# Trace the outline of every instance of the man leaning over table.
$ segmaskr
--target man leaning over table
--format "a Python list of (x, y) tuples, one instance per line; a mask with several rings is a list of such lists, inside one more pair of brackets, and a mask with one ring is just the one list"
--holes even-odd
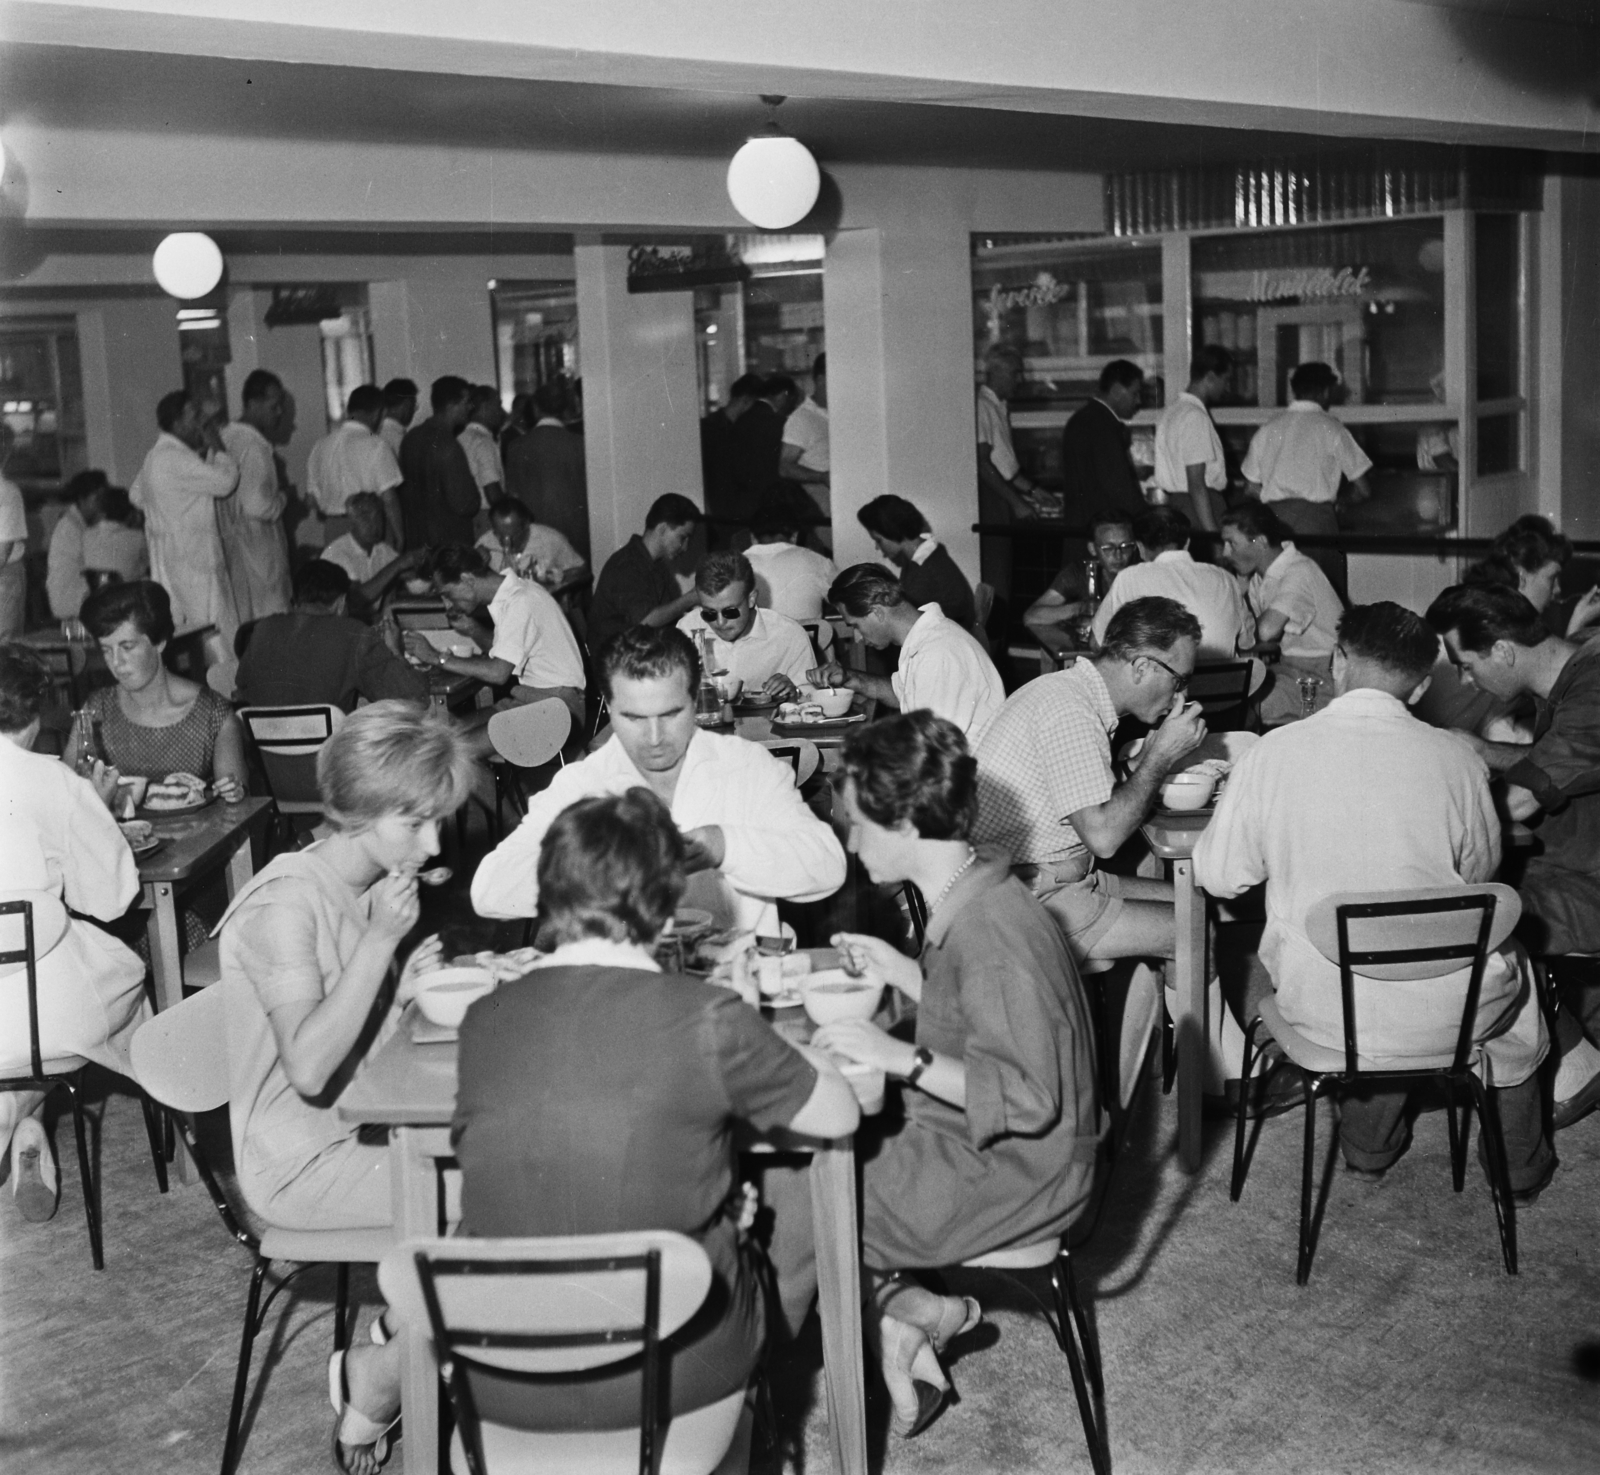
[(716, 670), (740, 679), (747, 694), (762, 693), (778, 701), (792, 700), (799, 685), (806, 683), (814, 658), (810, 637), (796, 620), (757, 605), (755, 576), (748, 560), (737, 552), (708, 554), (697, 571), (695, 589), (698, 605), (678, 620), (678, 629), (694, 640), (709, 633)]
[(532, 798), (523, 824), (480, 863), (471, 885), (472, 904), (481, 916), (503, 918), (532, 916), (538, 908), (537, 867), (541, 840), (555, 815), (579, 798), (649, 787), (668, 805), (673, 819), (689, 841), (691, 876), (683, 903), (710, 911), (719, 925), (776, 934), (776, 898), (816, 901), (835, 893), (845, 880), (845, 857), (837, 836), (802, 802), (791, 767), (754, 742), (698, 729), (693, 718), (700, 671), (695, 645), (678, 630), (640, 626), (616, 638), (601, 655), (599, 677), (609, 705), (613, 736), (595, 753), (560, 770), (547, 789)]
[[(1199, 647), (1200, 621), (1174, 600), (1152, 596), (1126, 603), (1109, 623), (1098, 655), (1028, 683), (1009, 698), (978, 746), (980, 812), (974, 839), (1010, 853), (1013, 871), (1058, 919), (1076, 959), (1173, 959), (1177, 953), (1173, 890), (1170, 882), (1111, 874), (1097, 863), (1116, 855), (1154, 808), (1162, 783), (1207, 735), (1198, 705), (1183, 700)], [(1125, 1103), (1157, 1012), (1154, 974), (1136, 968), (1124, 1014), (1120, 1082)], [(1224, 1006), (1216, 980), (1208, 986), (1212, 1041), (1209, 1094), (1220, 1095), (1242, 1057), (1243, 1033)], [(1136, 764), (1120, 784), (1113, 768), (1110, 737), (1127, 714), (1153, 725)], [(1176, 995), (1169, 995), (1168, 1008), (1176, 1015)]]
[[(1239, 760), (1194, 854), (1196, 882), (1212, 895), (1230, 898), (1265, 880), (1267, 922), (1259, 953), (1284, 1018), (1319, 1046), (1343, 1049), (1340, 971), (1310, 942), (1305, 919), (1326, 895), (1483, 883), (1494, 878), (1500, 861), (1500, 832), (1484, 763), (1460, 737), (1421, 723), (1409, 710), (1429, 684), (1437, 639), (1422, 618), (1390, 602), (1349, 608), (1342, 617), (1332, 663), (1335, 697), (1324, 712), (1269, 732)], [(1525, 956), (1514, 946), (1491, 955), (1482, 983), (1477, 1030), (1491, 1064), (1514, 1197), (1529, 1203), (1552, 1174), (1556, 1160), (1543, 1131), (1537, 1068), (1549, 1048)], [(1403, 1060), (1453, 1051), (1469, 972), (1464, 969), (1447, 977), (1406, 982), (1356, 978), (1357, 1038), (1363, 1053)], [(1382, 1176), (1410, 1144), (1405, 1088), (1342, 1096), (1339, 1139), (1348, 1168), (1370, 1181)]]
[[(1453, 735), (1473, 747), (1505, 785), (1504, 806), (1510, 818), (1534, 830), (1540, 849), (1523, 863), (1518, 889), (1524, 906), (1520, 931), (1535, 954), (1553, 958), (1600, 951), (1600, 642), (1578, 643), (1550, 634), (1528, 599), (1510, 589), (1455, 586), (1443, 592), (1428, 610), (1428, 623), (1443, 639), (1464, 680), (1503, 700), (1531, 696), (1537, 708), (1532, 746), (1493, 742), (1462, 732)], [(1557, 1131), (1573, 1124), (1600, 1104), (1600, 987), (1591, 971), (1560, 979), (1552, 1124)]]

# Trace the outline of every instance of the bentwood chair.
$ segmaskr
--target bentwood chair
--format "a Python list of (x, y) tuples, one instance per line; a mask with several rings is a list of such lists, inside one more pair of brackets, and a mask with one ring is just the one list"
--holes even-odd
[[(711, 1285), (711, 1269), (703, 1248), (681, 1234), (664, 1231), (544, 1238), (410, 1240), (386, 1252), (379, 1269), (380, 1288), (399, 1323), (431, 1340), (457, 1420), (450, 1465), (456, 1475), (530, 1475), (537, 1471), (579, 1472), (583, 1475), (730, 1475), (747, 1461), (750, 1421), (743, 1389), (700, 1410), (664, 1419), (659, 1343), (683, 1326), (701, 1306)], [(635, 1356), (642, 1360), (639, 1425), (617, 1429), (521, 1429), (486, 1420), (479, 1414), (474, 1382), (486, 1372), (530, 1385), (565, 1386)]]
[[(39, 1030), (37, 960), (63, 937), (70, 922), (60, 900), (46, 891), (26, 891), (0, 896), (0, 992), (12, 992), (19, 975), (25, 989), (29, 1045), (27, 1068), (25, 1072), (0, 1075), (0, 1091), (38, 1091), (47, 1095), (58, 1088), (67, 1091), (70, 1102), (92, 1260), (95, 1270), (104, 1270), (101, 1214), (96, 1180), (89, 1152), (83, 1101), (85, 1072), (90, 1062), (78, 1056), (43, 1057)], [(169, 1191), (161, 1129), (149, 1099), (140, 1094), (160, 1193)]]
[[(391, 1228), (300, 1231), (268, 1227), (258, 1238), (227, 1196), (196, 1137), (189, 1114), (212, 1111), (229, 1103), (229, 1075), (223, 986), (197, 993), (142, 1025), (132, 1041), (133, 1066), (140, 1085), (172, 1114), (228, 1234), (252, 1253), (253, 1265), (245, 1311), (239, 1357), (221, 1464), (221, 1475), (232, 1475), (240, 1454), (241, 1425), (254, 1342), (276, 1297), (304, 1271), (317, 1264), (331, 1262), (337, 1265), (334, 1350), (348, 1346), (349, 1264), (378, 1262), (395, 1241)], [(275, 1277), (264, 1303), (261, 1292), (275, 1261), (297, 1262), (293, 1270)]]
[[(1471, 1111), (1476, 1111), (1489, 1163), (1489, 1176), (1506, 1273), (1517, 1274), (1515, 1215), (1490, 1063), (1475, 1035), (1480, 994), (1488, 956), (1508, 938), (1520, 915), (1520, 899), (1512, 888), (1498, 883), (1389, 892), (1335, 894), (1316, 904), (1306, 922), (1309, 940), (1339, 969), (1344, 1047), (1338, 1050), (1315, 1043), (1286, 1021), (1270, 993), (1247, 1028), (1242, 1076), (1250, 1079), (1259, 1031), (1275, 1042), (1307, 1079), (1297, 1283), (1307, 1284), (1316, 1245), (1319, 1217), (1314, 1209), (1316, 1097), (1373, 1085), (1399, 1085), (1433, 1078), (1446, 1089), (1454, 1191), (1463, 1191)], [(1431, 1056), (1398, 1059), (1363, 1050), (1358, 1035), (1355, 978), (1415, 982), (1457, 974), (1470, 969), (1453, 1049)], [(1246, 1093), (1240, 1092), (1230, 1197), (1237, 1203), (1247, 1174)], [(1469, 1104), (1468, 1120), (1457, 1121), (1458, 1100), (1464, 1095)]]
[(495, 713), (490, 719), (486, 730), (494, 751), (489, 762), (495, 779), (495, 826), (504, 835), (504, 806), (508, 801), (514, 814), (520, 819), (525, 813), (532, 790), (525, 775), (561, 758), (572, 728), (572, 714), (566, 704), (558, 698), (549, 698)]

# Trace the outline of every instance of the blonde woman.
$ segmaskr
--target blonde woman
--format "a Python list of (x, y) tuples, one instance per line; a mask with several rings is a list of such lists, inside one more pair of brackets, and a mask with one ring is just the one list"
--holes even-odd
[[(222, 985), (227, 1000), (234, 1154), (241, 1190), (252, 1209), (275, 1226), (306, 1229), (380, 1227), (391, 1222), (388, 1149), (361, 1141), (331, 1108), (361, 1060), (389, 1035), (418, 975), (439, 962), (438, 938), (419, 943), (397, 975), (396, 952), (419, 919), (416, 873), (439, 851), (439, 821), (459, 807), (471, 787), (471, 761), (462, 736), (449, 720), (412, 703), (383, 700), (354, 713), (318, 754), (319, 791), (335, 833), (308, 848), (277, 857), (237, 896), (221, 924)], [(342, 1470), (371, 1475), (384, 1463), (401, 1396), (398, 1346), (355, 1346), (330, 1361), (330, 1394), (340, 1417), (333, 1452)]]

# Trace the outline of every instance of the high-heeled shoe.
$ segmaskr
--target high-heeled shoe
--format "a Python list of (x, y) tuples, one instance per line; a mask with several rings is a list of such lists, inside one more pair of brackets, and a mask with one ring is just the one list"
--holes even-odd
[(982, 1308), (975, 1298), (938, 1295), (905, 1276), (897, 1274), (884, 1278), (874, 1298), (880, 1314), (889, 1314), (924, 1331), (937, 1351), (942, 1352), (953, 1339), (977, 1326), (982, 1321)]

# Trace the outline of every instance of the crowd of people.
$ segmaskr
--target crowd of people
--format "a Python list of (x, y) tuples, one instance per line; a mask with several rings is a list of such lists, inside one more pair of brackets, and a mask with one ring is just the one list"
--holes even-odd
[[(463, 1174), (463, 1234), (528, 1235), (675, 1228), (707, 1249), (715, 1290), (666, 1348), (671, 1414), (742, 1395), (769, 1339), (796, 1335), (816, 1296), (815, 1247), (806, 1176), (777, 1165), (763, 1173), (764, 1239), (741, 1212), (732, 1128), (881, 1138), (863, 1158), (861, 1245), (868, 1329), (902, 1436), (920, 1434), (947, 1399), (942, 1352), (982, 1314), (922, 1272), (1061, 1235), (1089, 1211), (1108, 1115), (1130, 1101), (1179, 948), (1172, 887), (1124, 863), (1166, 780), (1208, 736), (1189, 687), (1202, 663), (1258, 657), (1257, 741), (1238, 761), (1193, 857), (1198, 884), (1218, 898), (1263, 888), (1266, 925), (1242, 1009), (1210, 980), (1207, 1095), (1266, 1112), (1295, 1098), (1297, 1079), (1243, 1079), (1244, 1030), (1265, 995), (1313, 1042), (1343, 1044), (1339, 972), (1310, 940), (1307, 917), (1328, 893), (1510, 881), (1523, 919), (1483, 976), (1473, 1033), (1489, 1062), (1515, 1201), (1533, 1204), (1557, 1168), (1553, 1135), (1600, 1104), (1600, 993), (1579, 955), (1600, 951), (1600, 642), (1585, 643), (1600, 597), (1558, 604), (1568, 547), (1546, 522), (1524, 518), (1423, 614), (1389, 603), (1350, 604), (1292, 536), (1332, 501), (1292, 469), (1320, 456), (1361, 477), (1321, 419), (1323, 380), (1296, 372), (1306, 404), (1251, 450), (1252, 500), (1216, 505), (1199, 421), (1220, 365), (1203, 357), (1157, 474), (1177, 484), (1163, 507), (1113, 498), (1094, 519), (1086, 564), (1072, 560), (1025, 618), (1072, 661), (1006, 693), (966, 578), (913, 503), (886, 494), (857, 514), (883, 559), (841, 569), (810, 547), (794, 499), (761, 487), (748, 550), (706, 553), (686, 589), (674, 573), (703, 513), (668, 493), (587, 587), (586, 542), (523, 489), (541, 430), (571, 438), (554, 396), (537, 397), (508, 446), (499, 402), (450, 377), (432, 385), (430, 418), (407, 428), (414, 385), (363, 386), (310, 461), (319, 555), (293, 566), (273, 448), (287, 408), (278, 380), (251, 374), (240, 420), (220, 428), (181, 390), (159, 402), (160, 437), (125, 500), (102, 481), (83, 483), (51, 549), (52, 588), (96, 642), (111, 681), (89, 694), (59, 759), (36, 749), (52, 681), (28, 649), (0, 643), (0, 888), (55, 898), (65, 936), (39, 973), (40, 1044), (129, 1075), (128, 1038), (147, 1015), (140, 956), (106, 931), (133, 903), (138, 874), (109, 811), (121, 777), (192, 773), (231, 802), (252, 785), (247, 743), (231, 702), (163, 661), (179, 624), (205, 621), (238, 638), (237, 705), (333, 704), (347, 715), (316, 757), (323, 823), (213, 913), (229, 1020), (233, 1152), (241, 1193), (263, 1220), (294, 1230), (391, 1225), (390, 1155), (338, 1118), (333, 1103), (444, 953), (438, 936), (419, 939), (419, 874), (441, 850), (440, 825), (482, 787), (491, 712), (553, 698), (569, 708), (575, 740), (520, 821), (471, 871), (470, 904), (485, 920), (536, 919), (542, 960), (465, 1018), (453, 1139)], [(738, 993), (701, 978), (663, 976), (656, 943), (685, 903), (737, 938), (781, 936), (781, 910), (834, 897), (848, 883), (848, 853), (879, 888), (909, 888), (926, 907), (918, 946), (847, 930), (826, 940), (898, 1005), (790, 1044)], [(844, 742), (828, 782), (810, 784), (762, 745), (696, 721), (704, 663), (772, 702), (816, 686), (852, 688), (877, 708)], [(401, 1402), (399, 1350), (381, 1316), (373, 1337), (334, 1355), (340, 1465), (366, 1475), (384, 1463)], [(1362, 977), (1356, 998), (1369, 1048), (1396, 1062), (1432, 1056), (1455, 1038), (1467, 970), (1420, 985)], [(622, 1419), (637, 1410), (639, 1370), (554, 1390), (474, 1374), (483, 1415), (519, 1427)], [(713, 434), (729, 436), (761, 407), (780, 429), (782, 476), (815, 489), (827, 486), (825, 363), (817, 361), (812, 399), (756, 382)], [(29, 1219), (54, 1212), (58, 1176), (35, 1094), (0, 1097), (15, 1203)], [(1405, 1094), (1381, 1090), (1344, 1103), (1338, 1137), (1350, 1171), (1379, 1179), (1408, 1147)], [(1131, 959), (1109, 1053), (1101, 1059), (1081, 970)], [(868, 1125), (840, 1065), (874, 1068), (903, 1083), (904, 1114)], [(1110, 370), (1079, 438), (1108, 444), (1136, 400), (1137, 379)], [(495, 701), (461, 720), (429, 706), (429, 667), (482, 683)], [(402, 577), (442, 604), (453, 640), (399, 625), (393, 603)], [(26, 1055), (26, 998), (17, 974), (0, 977), (4, 1059)], [(1533, 983), (1533, 958), (1555, 965), (1564, 1005), (1552, 1043)], [(1198, 563), (1187, 548), (1193, 523), (1219, 534), (1222, 564)], [(1318, 711), (1284, 699), (1303, 673), (1326, 683)], [(133, 555), (131, 499), (144, 514), (150, 578)], [(1128, 720), (1146, 735), (1131, 759), (1112, 748)]]

